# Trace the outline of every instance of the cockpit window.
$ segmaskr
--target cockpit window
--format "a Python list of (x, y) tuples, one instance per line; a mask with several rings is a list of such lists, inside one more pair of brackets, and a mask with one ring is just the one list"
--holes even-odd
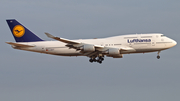
[(167, 37), (165, 35), (161, 35), (161, 37)]

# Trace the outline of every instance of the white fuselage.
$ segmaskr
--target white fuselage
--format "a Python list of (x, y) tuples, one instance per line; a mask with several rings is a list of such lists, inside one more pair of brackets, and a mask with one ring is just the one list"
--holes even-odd
[[(125, 35), (110, 37), (106, 38), (92, 39), (87, 39), (73, 40), (76, 41), (84, 43), (97, 45), (102, 46), (104, 46), (104, 52), (106, 49), (113, 48), (119, 48), (117, 49), (126, 48), (131, 48), (131, 50), (122, 50), (121, 53), (122, 54), (138, 53), (142, 53), (158, 51), (164, 50), (172, 47), (176, 45), (177, 44), (176, 41), (173, 40), (167, 37), (162, 34), (156, 33), (152, 33), (154, 34), (139, 34)], [(41, 41), (37, 42), (21, 42), (21, 44), (30, 45), (34, 45), (34, 47), (30, 47), (22, 48), (15, 47), (13, 48), (18, 49), (36, 52), (50, 54), (54, 55), (67, 56), (86, 56), (87, 54), (88, 53), (83, 53), (77, 50), (66, 46), (68, 44), (58, 41)]]

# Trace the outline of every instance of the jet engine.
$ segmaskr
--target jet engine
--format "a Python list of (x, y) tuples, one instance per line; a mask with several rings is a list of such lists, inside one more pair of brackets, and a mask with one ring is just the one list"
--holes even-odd
[(86, 52), (91, 52), (95, 51), (95, 49), (94, 45), (92, 45), (86, 44), (82, 46), (81, 49)]
[(119, 55), (120, 53), (119, 49), (113, 48), (109, 49), (108, 50), (108, 54), (111, 55)]
[(114, 48), (110, 48), (112, 49), (109, 49), (106, 51), (107, 55), (105, 56), (116, 58), (122, 58), (123, 56), (123, 54), (121, 54), (119, 49)]

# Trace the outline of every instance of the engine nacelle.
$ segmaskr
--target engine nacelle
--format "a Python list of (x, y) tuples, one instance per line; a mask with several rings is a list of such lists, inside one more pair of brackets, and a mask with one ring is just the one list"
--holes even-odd
[(106, 51), (107, 56), (106, 54), (106, 56), (116, 58), (123, 58), (123, 54), (121, 54), (119, 49), (113, 48), (112, 48)]
[(120, 54), (120, 50), (115, 48), (112, 48), (108, 50), (108, 54), (111, 55), (119, 55)]
[(86, 52), (91, 52), (95, 51), (95, 49), (94, 45), (92, 45), (86, 44), (82, 46), (82, 50)]

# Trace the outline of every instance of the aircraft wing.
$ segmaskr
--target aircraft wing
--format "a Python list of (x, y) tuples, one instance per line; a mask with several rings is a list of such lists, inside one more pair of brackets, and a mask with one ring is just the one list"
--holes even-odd
[[(78, 46), (82, 45), (86, 43), (83, 43), (76, 41), (63, 38), (57, 37), (54, 36), (48, 33), (44, 33), (48, 36), (47, 37), (63, 42), (68, 44), (66, 46), (70, 47), (71, 48), (76, 48), (73, 46), (80, 47)], [(104, 48), (104, 46), (96, 45), (93, 46), (96, 48)]]
[(47, 36), (48, 37), (62, 42), (70, 44), (79, 44), (81, 43), (76, 41), (70, 40), (63, 38), (56, 37), (48, 33), (45, 33)]
[(6, 43), (16, 47), (25, 47), (23, 48), (28, 47), (34, 47), (34, 45), (27, 45), (19, 43), (7, 42)]
[[(130, 47), (124, 46), (123, 46), (119, 48), (110, 47), (106, 47), (99, 45), (89, 44), (76, 41), (72, 40), (70, 40), (63, 38), (56, 37), (48, 33), (44, 33), (50, 38), (53, 38), (54, 39), (68, 44), (66, 45), (67, 47), (76, 49), (77, 51), (80, 50), (81, 50), (81, 51), (84, 55), (89, 57), (93, 56), (97, 56), (99, 54), (105, 54), (103, 55), (110, 53), (107, 51), (111, 51), (110, 50), (114, 52), (115, 51), (121, 51), (119, 50), (126, 51), (134, 51), (134, 49)], [(86, 51), (86, 49), (93, 49), (90, 51)]]

